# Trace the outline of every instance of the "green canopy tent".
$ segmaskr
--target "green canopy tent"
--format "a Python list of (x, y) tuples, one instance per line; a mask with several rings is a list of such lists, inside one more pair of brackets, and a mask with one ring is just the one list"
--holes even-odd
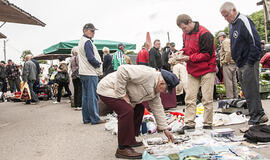
[[(79, 40), (73, 40), (69, 41), (61, 42), (50, 47), (44, 50), (43, 51), (44, 54), (70, 54), (72, 48), (78, 45)], [(102, 55), (102, 51), (103, 47), (107, 47), (109, 48), (111, 52), (113, 52), (117, 50), (117, 46), (119, 43), (123, 43), (125, 45), (125, 49), (128, 50), (135, 50), (136, 48), (136, 44), (127, 43), (123, 42), (112, 41), (108, 40), (94, 40), (94, 44), (95, 44), (100, 54)]]

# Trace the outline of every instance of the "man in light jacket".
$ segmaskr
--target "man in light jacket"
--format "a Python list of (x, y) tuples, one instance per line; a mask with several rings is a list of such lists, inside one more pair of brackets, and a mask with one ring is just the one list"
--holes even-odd
[(135, 151), (130, 147), (142, 146), (142, 142), (136, 142), (135, 136), (139, 136), (140, 127), (142, 120), (144, 112), (144, 107), (142, 104), (142, 102), (148, 101), (150, 107), (153, 113), (157, 123), (158, 130), (163, 131), (169, 140), (173, 141), (173, 137), (171, 133), (167, 130), (168, 126), (166, 121), (162, 103), (161, 104), (160, 92), (166, 92), (167, 88), (170, 93), (172, 90), (179, 82), (178, 78), (172, 73), (162, 69), (161, 71), (156, 71), (156, 69), (147, 66), (141, 65), (121, 65), (116, 72), (110, 74), (105, 77), (100, 81), (98, 85), (97, 92), (102, 101), (116, 112), (118, 116), (118, 148), (115, 155), (118, 158), (136, 159), (142, 157), (142, 154)]
[[(22, 79), (24, 83), (26, 82), (28, 83), (31, 94), (31, 101), (33, 102), (37, 102), (39, 101), (37, 96), (33, 89), (33, 86), (36, 80), (36, 76), (37, 72), (36, 69), (36, 65), (31, 61), (31, 57), (33, 56), (29, 55), (26, 55), (25, 57), (25, 61), (23, 69), (22, 78)], [(26, 101), (26, 104), (30, 104), (30, 101)]]
[(102, 75), (102, 63), (101, 58), (96, 47), (93, 42), (92, 38), (93, 38), (95, 34), (95, 30), (97, 30), (92, 23), (87, 23), (83, 28), (83, 32), (84, 34), (80, 40), (78, 45), (79, 51), (78, 55), (79, 57), (79, 74), (82, 85), (82, 109), (83, 123), (86, 124), (90, 123), (93, 124), (97, 124), (106, 122), (102, 120), (101, 120), (98, 113), (98, 106), (97, 102), (98, 98), (96, 91), (97, 86), (98, 82), (98, 76)]

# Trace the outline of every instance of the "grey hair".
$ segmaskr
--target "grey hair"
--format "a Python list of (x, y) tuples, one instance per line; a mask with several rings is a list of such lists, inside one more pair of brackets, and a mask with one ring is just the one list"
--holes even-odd
[(72, 48), (71, 53), (73, 56), (76, 56), (76, 52), (78, 55), (79, 50), (78, 46), (76, 46)]
[(236, 11), (236, 9), (235, 5), (231, 2), (226, 2), (221, 6), (220, 11), (220, 12), (225, 11), (232, 12), (234, 8)]

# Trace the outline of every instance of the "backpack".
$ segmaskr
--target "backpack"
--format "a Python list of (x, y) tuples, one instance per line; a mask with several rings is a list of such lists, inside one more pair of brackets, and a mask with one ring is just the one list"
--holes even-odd
[(248, 129), (244, 135), (244, 137), (246, 137), (248, 142), (256, 143), (259, 142), (270, 142), (270, 125), (255, 125), (257, 126), (253, 126)]

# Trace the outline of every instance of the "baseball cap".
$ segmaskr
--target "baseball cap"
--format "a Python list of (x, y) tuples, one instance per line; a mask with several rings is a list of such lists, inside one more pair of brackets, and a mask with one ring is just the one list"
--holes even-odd
[(175, 87), (179, 84), (179, 80), (176, 75), (166, 70), (162, 69), (160, 71), (162, 75), (162, 76), (165, 81), (166, 82), (169, 93), (171, 94), (174, 87)]
[(83, 30), (87, 29), (92, 30), (99, 30), (96, 28), (95, 27), (92, 23), (88, 23), (84, 25)]
[(217, 36), (218, 39), (220, 36), (226, 36), (225, 32), (219, 32)]

